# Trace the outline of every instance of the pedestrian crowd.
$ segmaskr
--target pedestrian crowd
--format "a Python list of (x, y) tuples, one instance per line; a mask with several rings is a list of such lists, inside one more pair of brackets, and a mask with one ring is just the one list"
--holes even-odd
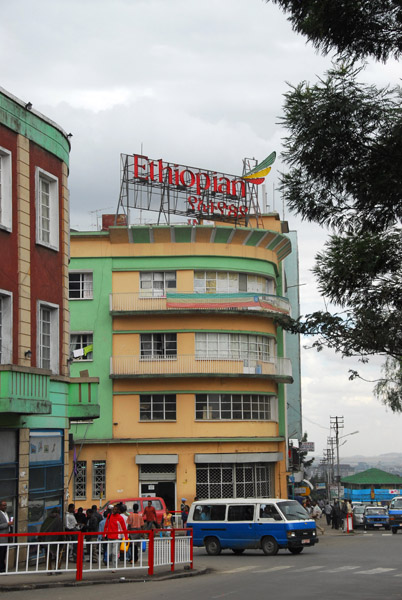
[(317, 529), (324, 535), (324, 530), (318, 522), (319, 519), (324, 515), (326, 520), (327, 526), (331, 526), (332, 529), (338, 530), (343, 527), (344, 532), (347, 530), (346, 523), (347, 516), (352, 513), (352, 506), (350, 502), (345, 499), (341, 502), (336, 498), (331, 504), (328, 500), (325, 501), (321, 499), (317, 501), (304, 498), (300, 501), (307, 512), (316, 522)]
[[(122, 502), (109, 505), (101, 515), (96, 504), (85, 510), (80, 506), (76, 511), (74, 503), (70, 503), (63, 523), (59, 508), (53, 508), (41, 525), (40, 532), (50, 534), (37, 537), (39, 543), (50, 542), (46, 545), (48, 560), (49, 570), (59, 566), (63, 557), (64, 549), (59, 550), (59, 565), (55, 564), (58, 551), (57, 542), (66, 541), (76, 541), (78, 537), (72, 533), (80, 531), (87, 534), (84, 539), (91, 541), (95, 540), (100, 543), (87, 545), (87, 559), (98, 563), (100, 550), (104, 564), (115, 565), (118, 560), (125, 560), (130, 563), (137, 563), (139, 556), (139, 551), (143, 547), (141, 543), (129, 544), (127, 540), (141, 540), (147, 537), (146, 531), (152, 529), (173, 529), (173, 515), (167, 507), (160, 522), (158, 522), (157, 513), (150, 499), (141, 515), (138, 511), (139, 507), (138, 503), (133, 505), (133, 511), (129, 512), (126, 505)], [(6, 501), (0, 501), (0, 533), (12, 533), (12, 521), (7, 512), (7, 505)], [(5, 563), (7, 552), (7, 547), (4, 543), (10, 543), (12, 538), (0, 538), (0, 569), (0, 573), (5, 572), (6, 567)], [(189, 507), (186, 503), (186, 499), (182, 498), (180, 513), (182, 519), (183, 527), (186, 527)], [(76, 544), (72, 544), (69, 559), (74, 562), (77, 558), (77, 551)], [(71, 532), (70, 536), (66, 537), (62, 532)], [(105, 543), (111, 541), (116, 543)]]

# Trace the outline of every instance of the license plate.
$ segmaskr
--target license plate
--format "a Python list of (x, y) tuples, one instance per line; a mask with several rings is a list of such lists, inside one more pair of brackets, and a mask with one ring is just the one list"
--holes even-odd
[(305, 544), (310, 543), (310, 539), (303, 539), (302, 542), (302, 544)]
[(374, 526), (376, 527), (380, 527), (383, 525), (379, 523), (375, 523)]

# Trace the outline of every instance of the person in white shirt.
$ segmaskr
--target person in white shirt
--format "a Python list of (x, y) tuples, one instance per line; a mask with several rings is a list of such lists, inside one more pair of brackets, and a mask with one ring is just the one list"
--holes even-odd
[[(77, 521), (75, 517), (75, 506), (72, 502), (68, 506), (68, 510), (66, 514), (65, 522), (65, 526), (67, 531), (78, 531), (78, 525)], [(72, 559), (76, 561), (77, 549), (77, 536), (74, 535), (70, 536), (70, 541), (75, 542), (72, 546)]]
[(311, 517), (315, 520), (316, 524), (316, 528), (323, 534), (324, 534), (324, 530), (318, 523), (318, 519), (322, 516), (322, 512), (320, 508), (317, 503), (318, 502), (314, 502), (311, 514)]

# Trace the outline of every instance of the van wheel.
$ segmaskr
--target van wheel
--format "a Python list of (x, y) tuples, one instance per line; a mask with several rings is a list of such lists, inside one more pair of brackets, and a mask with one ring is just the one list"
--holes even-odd
[(241, 555), (243, 553), (245, 549), (243, 548), (238, 549), (234, 548), (232, 548), (232, 552), (236, 555)]
[(393, 534), (397, 534), (397, 528), (392, 528), (392, 532)]
[(277, 554), (279, 549), (279, 547), (276, 541), (273, 537), (264, 537), (261, 542), (261, 547), (265, 555), (267, 555), (272, 556)]
[(288, 548), (289, 551), (293, 554), (299, 554), (305, 549), (302, 547), (294, 547), (292, 548)]
[(215, 537), (210, 537), (205, 540), (205, 546), (207, 554), (212, 555), (219, 555), (221, 552), (221, 546), (219, 540)]

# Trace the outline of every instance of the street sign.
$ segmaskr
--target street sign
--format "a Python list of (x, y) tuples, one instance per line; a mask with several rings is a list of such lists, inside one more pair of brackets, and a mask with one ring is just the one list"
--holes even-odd
[(339, 489), (339, 497), (338, 494), (338, 486), (336, 485), (331, 485), (330, 488), (330, 496), (333, 500), (333, 498), (339, 498), (337, 499), (343, 498), (344, 494), (344, 486), (340, 486)]
[(315, 443), (313, 442), (300, 442), (299, 445), (299, 450), (305, 452), (311, 452), (315, 451)]
[(306, 487), (302, 486), (304, 487), (295, 487), (294, 492), (297, 495), (303, 496), (307, 496), (310, 495), (310, 489), (307, 485)]
[(326, 483), (324, 482), (319, 482), (315, 484), (315, 486), (317, 490), (321, 490), (326, 489)]

